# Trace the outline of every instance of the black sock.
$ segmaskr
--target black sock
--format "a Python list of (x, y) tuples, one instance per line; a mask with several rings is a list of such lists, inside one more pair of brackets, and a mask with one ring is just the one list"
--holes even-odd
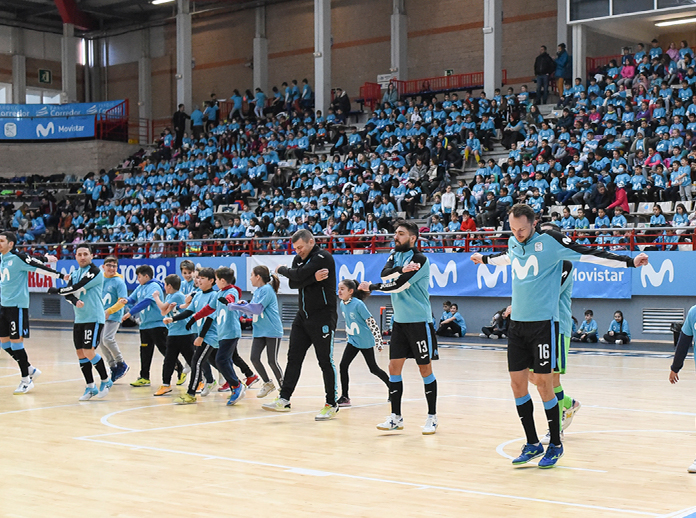
[(30, 365), (26, 351), (24, 348), (20, 349), (13, 350), (14, 355), (13, 356), (19, 365), (22, 377), (25, 378), (29, 376), (29, 367)]
[(432, 374), (424, 379), (425, 396), (428, 406), (428, 415), (436, 415), (437, 388), (437, 382), (433, 374)]
[(539, 441), (536, 431), (533, 415), (533, 405), (530, 394), (528, 394), (520, 398), (516, 398), (517, 411), (522, 423), (526, 436), (528, 444), (537, 444)]
[(390, 376), (390, 399), (391, 403), (392, 413), (397, 415), (401, 415), (401, 402), (403, 391), (403, 384), (401, 374), (396, 376)]
[(94, 380), (92, 370), (92, 365), (89, 360), (90, 359), (85, 358), (81, 358), (79, 361), (82, 373), (85, 380), (88, 385), (94, 383)]
[(560, 434), (560, 417), (558, 400), (555, 396), (552, 400), (544, 403), (545, 410), (549, 427), (550, 437), (550, 443), (559, 446), (561, 445)]
[(107, 373), (105, 364), (102, 357), (97, 354), (91, 362), (94, 367), (97, 371), (102, 381), (106, 381), (109, 377)]

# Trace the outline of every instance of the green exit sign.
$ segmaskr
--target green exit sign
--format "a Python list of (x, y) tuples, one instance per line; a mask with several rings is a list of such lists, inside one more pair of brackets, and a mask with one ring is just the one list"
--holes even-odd
[(39, 69), (38, 75), (40, 84), (52, 84), (52, 71), (48, 69)]

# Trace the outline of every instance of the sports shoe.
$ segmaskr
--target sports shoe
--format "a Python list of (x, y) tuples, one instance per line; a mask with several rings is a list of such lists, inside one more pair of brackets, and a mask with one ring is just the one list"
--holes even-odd
[(239, 383), (237, 387), (231, 390), (231, 394), (227, 402), (227, 406), (232, 406), (236, 404), (240, 400), (244, 397), (246, 391), (246, 387), (243, 383)]
[(191, 367), (186, 363), (184, 363), (183, 370), (182, 372), (185, 374), (189, 374), (191, 371)]
[(32, 381), (40, 376), (43, 373), (39, 369), (33, 366), (30, 366), (29, 371), (30, 369), (29, 376)]
[(333, 406), (326, 404), (315, 417), (315, 421), (322, 421), (334, 419), (336, 415), (339, 410), (339, 406)]
[(154, 396), (163, 396), (172, 392), (172, 389), (170, 385), (162, 385), (154, 394)]
[(86, 387), (84, 392), (83, 394), (79, 399), (79, 401), (87, 401), (91, 399), (92, 397), (97, 396), (99, 392), (97, 388), (95, 387)]
[(21, 380), (17, 388), (12, 392), (16, 395), (20, 395), (25, 394), (29, 391), (34, 388), (34, 385), (32, 380), (27, 381)]
[(264, 410), (279, 412), (290, 412), (291, 408), (290, 402), (284, 398), (278, 397), (272, 402), (261, 405)]
[(696, 473), (696, 460), (687, 468), (687, 472), (690, 473)]
[(436, 430), (438, 426), (438, 421), (436, 415), (428, 415), (425, 425), (423, 426), (422, 435), (430, 435), (435, 434)]
[(228, 382), (226, 382), (216, 390), (218, 390), (218, 392), (228, 392), (231, 390), (230, 386)]
[(573, 419), (578, 410), (582, 407), (579, 401), (573, 399), (571, 407), (563, 410), (562, 425), (562, 431), (568, 428), (572, 422)]
[(377, 425), (377, 429), (382, 430), (388, 431), (399, 430), (403, 430), (403, 417), (399, 415), (392, 413), (385, 422)]
[(550, 443), (543, 458), (539, 461), (538, 466), (539, 468), (546, 469), (553, 467), (562, 456), (563, 456), (564, 450), (562, 445), (557, 446)]
[[(550, 433), (551, 432), (547, 431), (546, 435), (540, 439), (540, 443), (543, 445), (549, 445), (550, 443)], [(560, 438), (562, 442), (564, 439), (564, 433), (562, 430), (560, 433)]]
[(351, 406), (351, 402), (349, 398), (344, 396), (342, 396), (337, 400), (337, 405), (340, 407), (349, 407)]
[(522, 448), (520, 456), (512, 460), (512, 465), (522, 465), (527, 463), (534, 459), (544, 455), (544, 447), (540, 444), (534, 445), (526, 443)]
[(270, 381), (264, 383), (261, 387), (261, 388), (257, 394), (257, 398), (263, 398), (276, 389), (273, 382), (273, 381), (268, 380)]
[(249, 388), (254, 384), (260, 379), (258, 375), (255, 374), (251, 376), (246, 378), (245, 382), (244, 382), (247, 388)]
[(491, 339), (495, 340), (499, 339), (499, 336), (495, 334), (492, 334), (488, 337)]
[(488, 336), (484, 333), (479, 333), (479, 337), (484, 338), (488, 338)]
[(215, 388), (217, 386), (217, 382), (213, 381), (212, 383), (206, 383), (201, 391), (201, 397), (205, 397), (209, 395)]
[(107, 379), (107, 380), (101, 382), (99, 390), (97, 396), (99, 399), (103, 399), (108, 393), (110, 389), (113, 385), (113, 381), (111, 379)]
[(147, 387), (151, 385), (150, 381), (151, 380), (142, 378), (138, 378), (138, 379), (130, 384), (131, 386), (136, 387)]
[(125, 376), (125, 375), (129, 370), (129, 366), (124, 362), (119, 362), (116, 366), (112, 373), (112, 377), (111, 378), (114, 383), (119, 379)]
[(180, 405), (192, 404), (196, 403), (197, 399), (196, 396), (192, 396), (187, 393), (184, 393), (184, 394), (174, 400), (174, 403)]
[(623, 341), (621, 340), (615, 340), (615, 344), (620, 345), (624, 344), (623, 343)]
[(184, 384), (187, 378), (187, 373), (186, 373), (182, 371), (179, 376), (177, 382), (177, 386), (180, 386)]
[(196, 393), (201, 393), (202, 389), (203, 390), (205, 383), (206, 382), (200, 381), (196, 390)]

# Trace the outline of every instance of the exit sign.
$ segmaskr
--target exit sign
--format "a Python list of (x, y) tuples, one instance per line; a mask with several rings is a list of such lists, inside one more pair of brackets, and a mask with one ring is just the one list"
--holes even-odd
[(454, 74), (454, 70), (452, 69), (447, 69), (444, 71), (444, 75), (447, 76), (452, 76)]
[(52, 84), (52, 71), (48, 69), (39, 69), (38, 75), (39, 83), (42, 84)]

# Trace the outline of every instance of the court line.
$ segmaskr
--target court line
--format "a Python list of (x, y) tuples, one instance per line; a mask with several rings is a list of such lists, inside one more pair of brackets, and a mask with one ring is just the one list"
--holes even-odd
[(125, 447), (137, 450), (144, 450), (190, 456), (210, 460), (218, 460), (263, 467), (280, 469), (288, 473), (311, 476), (334, 477), (404, 486), (417, 489), (428, 489), (499, 498), (510, 500), (518, 500), (538, 503), (558, 505), (594, 510), (655, 517), (659, 518), (659, 514), (649, 512), (600, 506), (555, 500), (551, 500), (468, 489), (409, 482), (383, 478), (361, 476), (344, 473), (325, 471), (245, 459), (241, 459), (179, 450), (114, 442), (86, 437), (80, 437), (75, 439), (97, 443)]
[(690, 518), (696, 516), (696, 507), (690, 507), (692, 508), (687, 508), (679, 511), (661, 516), (660, 518)]
[[(77, 379), (60, 380), (56, 381), (42, 382), (38, 384), (40, 386), (42, 385), (53, 384), (71, 382), (78, 381), (82, 381), (85, 379), (81, 378), (75, 378)], [(5, 386), (0, 386), (0, 388), (10, 388), (14, 386), (15, 385), (9, 385)]]
[[(504, 448), (509, 445), (516, 442), (521, 441), (526, 441), (526, 438), (517, 438), (512, 440), (502, 443), (496, 447), (496, 452), (505, 458), (512, 460), (514, 457), (509, 455), (504, 452)], [(567, 466), (556, 464), (555, 468), (566, 469), (578, 471), (583, 471), (601, 473), (609, 473), (605, 470), (599, 470)]]

